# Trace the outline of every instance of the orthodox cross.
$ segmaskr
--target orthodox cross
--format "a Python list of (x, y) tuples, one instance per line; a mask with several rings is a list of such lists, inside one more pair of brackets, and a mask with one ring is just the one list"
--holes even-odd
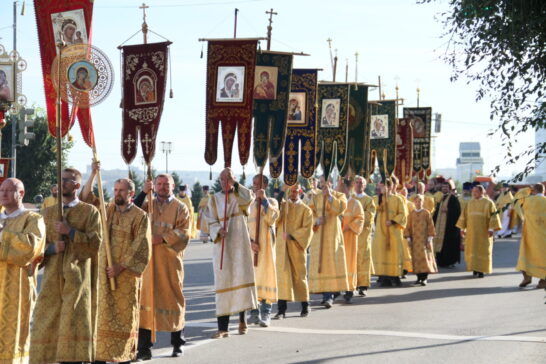
[(138, 8), (143, 10), (143, 20), (142, 29), (144, 40), (144, 44), (147, 44), (147, 40), (148, 26), (146, 22), (146, 9), (150, 8), (145, 3), (141, 3), (143, 4)]
[(332, 40), (333, 39), (329, 38), (326, 40), (328, 43), (330, 56), (332, 71), (334, 70), (334, 62), (332, 53), (332, 49), (331, 44), (332, 44)]
[(278, 15), (278, 13), (273, 11), (273, 8), (270, 9), (272, 10), (264, 12), (267, 14), (269, 14), (269, 24), (267, 28), (267, 50), (270, 50), (271, 44), (272, 33), (272, 29), (273, 15)]
[(357, 52), (355, 52), (355, 82), (358, 82), (358, 59), (359, 53)]
[(150, 151), (150, 145), (152, 142), (152, 138), (151, 140), (148, 133), (145, 133), (144, 138), (142, 141), (144, 143), (146, 151), (147, 156), (148, 155)]
[(124, 141), (125, 144), (127, 144), (127, 153), (130, 154), (131, 152), (131, 144), (134, 144), (136, 141), (132, 136), (131, 134), (128, 134), (127, 138)]

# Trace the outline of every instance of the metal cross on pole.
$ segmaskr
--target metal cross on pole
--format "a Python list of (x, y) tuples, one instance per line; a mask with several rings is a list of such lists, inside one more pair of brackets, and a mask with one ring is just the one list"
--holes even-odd
[(273, 11), (273, 8), (271, 8), (270, 11), (267, 11), (264, 13), (269, 14), (269, 24), (267, 28), (267, 50), (270, 50), (271, 46), (272, 30), (273, 15), (278, 15), (278, 13)]
[(147, 44), (147, 40), (148, 26), (146, 22), (146, 9), (150, 8), (145, 3), (141, 3), (143, 4), (138, 8), (143, 10), (143, 20), (142, 29), (144, 40), (144, 44)]

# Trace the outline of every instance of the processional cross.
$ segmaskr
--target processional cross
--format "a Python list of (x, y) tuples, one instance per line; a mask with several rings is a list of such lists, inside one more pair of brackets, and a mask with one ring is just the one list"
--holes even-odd
[(270, 11), (266, 11), (265, 13), (269, 15), (269, 24), (267, 28), (267, 50), (270, 50), (271, 44), (272, 33), (272, 29), (273, 15), (278, 15), (278, 13), (273, 11), (273, 9), (272, 7)]

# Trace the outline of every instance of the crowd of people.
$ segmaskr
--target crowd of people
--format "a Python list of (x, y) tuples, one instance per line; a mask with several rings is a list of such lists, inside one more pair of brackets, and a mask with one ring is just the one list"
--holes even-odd
[[(459, 263), (462, 249), (467, 271), (479, 279), (492, 272), (493, 235), (507, 237), (521, 229), (520, 252), (516, 269), (524, 274), (520, 287), (528, 287), (534, 277), (539, 279), (537, 287), (546, 289), (546, 231), (544, 185), (539, 184), (513, 192), (505, 185), (494, 203), (480, 184), (464, 183), (462, 196), (458, 196), (453, 181), (437, 178), (411, 185), (402, 184), (393, 176), (378, 184), (374, 197), (366, 194), (366, 179), (359, 176), (338, 180), (335, 189), (328, 178), (312, 179), (310, 190), (304, 191), (299, 183), (274, 196), (267, 196), (268, 178), (262, 175), (254, 176), (251, 188), (238, 183), (231, 169), (227, 168), (220, 173), (221, 192), (209, 193), (207, 186), (196, 213), (183, 187), (176, 197), (173, 177), (162, 173), (144, 184), (143, 190), (137, 195), (132, 180), (122, 178), (115, 182), (113, 200), (103, 207), (93, 192), (94, 181), (100, 165), (95, 163), (88, 181), (83, 185), (81, 172), (68, 167), (62, 171), (62, 218), (55, 199), (49, 199), (40, 213), (24, 209), (24, 182), (14, 178), (7, 179), (0, 185), (0, 202), (4, 210), (0, 216), (0, 333), (0, 361), (18, 363), (92, 363), (144, 361), (152, 358), (152, 348), (157, 332), (170, 332), (173, 358), (182, 355), (185, 342), (184, 253), (192, 237), (212, 244), (212, 261), (218, 330), (211, 337), (228, 338), (230, 315), (239, 314), (238, 334), (247, 334), (249, 323), (269, 327), (272, 319), (285, 320), (289, 302), (301, 303), (300, 317), (311, 315), (310, 294), (321, 294), (324, 308), (331, 309), (337, 297), (349, 304), (356, 294), (365, 297), (375, 275), (379, 287), (398, 287), (411, 272), (416, 276), (415, 285), (426, 286), (438, 267), (452, 268)], [(39, 296), (35, 297), (38, 269), (44, 269)]]

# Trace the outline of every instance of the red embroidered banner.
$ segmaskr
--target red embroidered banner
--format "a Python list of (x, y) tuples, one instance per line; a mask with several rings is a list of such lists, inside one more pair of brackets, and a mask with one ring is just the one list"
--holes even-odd
[(411, 181), (413, 169), (413, 128), (411, 124), (411, 119), (407, 118), (400, 118), (398, 121), (396, 140), (396, 150), (395, 175), (399, 180), (402, 183)]
[(137, 152), (137, 142), (140, 138), (143, 155), (146, 162), (151, 163), (155, 153), (156, 138), (163, 107), (166, 83), (168, 51), (168, 47), (172, 42), (157, 43), (132, 45), (122, 47), (122, 72), (123, 117), (122, 140), (122, 157), (128, 165), (134, 160)]
[[(52, 64), (57, 54), (57, 49), (56, 45), (62, 37), (67, 46), (75, 44), (91, 44), (91, 29), (93, 5), (93, 0), (34, 0), (34, 4), (37, 23), (45, 93), (49, 133), (56, 137), (55, 125), (56, 121), (56, 100), (57, 94), (51, 78)], [(78, 117), (84, 140), (90, 146), (94, 144), (90, 108), (77, 108), (73, 111), (71, 120), (68, 105), (65, 101), (61, 101), (61, 135), (65, 136), (74, 123), (74, 116)]]
[(212, 165), (216, 162), (217, 156), (219, 125), (222, 124), (222, 135), (224, 150), (224, 167), (231, 166), (232, 149), (236, 131), (237, 135), (240, 162), (244, 166), (248, 161), (250, 150), (251, 141), (253, 94), (253, 88), (255, 68), (257, 39), (252, 39), (211, 40), (208, 44), (207, 83), (206, 114), (206, 136), (205, 159), (208, 164)]

